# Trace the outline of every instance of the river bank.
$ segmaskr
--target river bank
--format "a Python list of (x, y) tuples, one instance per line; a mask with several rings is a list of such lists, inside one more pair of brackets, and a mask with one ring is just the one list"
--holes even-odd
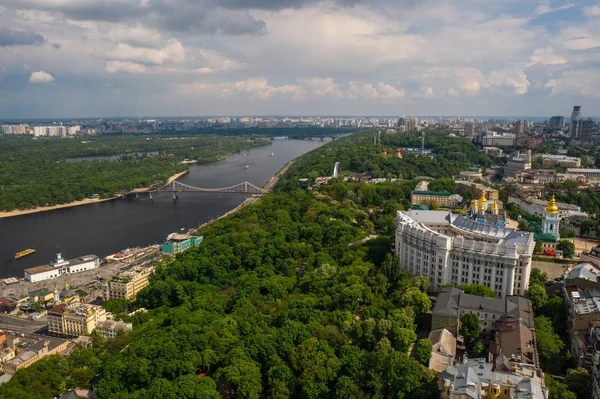
[[(6, 218), (18, 216), (49, 211), (54, 210), (98, 203), (109, 201), (119, 198), (120, 196), (115, 196), (101, 199), (99, 198), (91, 199), (93, 198), (85, 198), (85, 199), (63, 204), (59, 204), (51, 206), (39, 207), (31, 209), (20, 210), (16, 210), (5, 212), (0, 212), (0, 218)], [(188, 173), (190, 169), (173, 175), (168, 179), (167, 184), (168, 184)], [(131, 191), (133, 192), (144, 192), (149, 190), (149, 187), (137, 188)]]

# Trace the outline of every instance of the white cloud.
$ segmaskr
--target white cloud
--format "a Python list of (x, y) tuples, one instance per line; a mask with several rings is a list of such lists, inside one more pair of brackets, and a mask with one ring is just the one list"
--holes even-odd
[(593, 6), (587, 6), (583, 8), (583, 12), (585, 16), (590, 17), (596, 17), (600, 16), (600, 5), (595, 5)]
[(34, 72), (30, 75), (29, 82), (32, 83), (49, 83), (54, 82), (54, 77), (50, 74), (44, 71), (36, 71), (38, 72)]
[(493, 71), (490, 73), (487, 84), (491, 86), (507, 86), (512, 89), (513, 93), (519, 95), (527, 94), (530, 84), (524, 71), (518, 67), (514, 66), (509, 66), (502, 69)]
[(398, 99), (402, 98), (406, 95), (405, 94), (404, 90), (400, 89), (400, 90), (388, 84), (387, 84), (380, 82), (377, 87), (378, 89), (379, 94), (382, 99)]
[(552, 47), (549, 46), (544, 48), (536, 48), (531, 56), (530, 61), (530, 65), (538, 64), (549, 65), (558, 65), (567, 64), (569, 60), (563, 56), (557, 55)]
[(136, 47), (128, 44), (120, 43), (111, 51), (106, 54), (107, 59), (111, 60), (133, 62), (149, 65), (162, 65), (166, 63), (182, 63), (185, 59), (185, 51), (181, 42), (174, 39), (169, 39), (163, 48)]
[(105, 65), (105, 70), (109, 73), (114, 73), (123, 72), (133, 74), (143, 73), (147, 72), (147, 68), (145, 65), (137, 63), (125, 61), (108, 61)]
[(569, 9), (575, 6), (575, 4), (567, 4), (553, 8), (546, 2), (543, 3), (534, 10), (534, 16), (538, 16), (550, 13), (552, 13), (564, 10)]

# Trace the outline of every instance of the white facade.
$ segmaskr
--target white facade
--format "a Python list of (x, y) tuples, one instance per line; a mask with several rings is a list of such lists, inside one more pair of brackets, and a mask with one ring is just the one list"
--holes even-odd
[(78, 273), (94, 269), (99, 267), (99, 261), (97, 256), (93, 255), (87, 255), (71, 260), (64, 260), (61, 254), (59, 253), (54, 261), (49, 263), (51, 264), (25, 269), (24, 276), (25, 280), (33, 283), (55, 278), (64, 275)]
[(61, 269), (49, 268), (45, 270), (34, 271), (30, 269), (39, 269), (37, 268), (25, 269), (24, 277), (25, 281), (28, 281), (34, 283), (55, 278), (61, 275), (60, 270)]
[(433, 288), (443, 284), (482, 284), (494, 290), (500, 298), (509, 295), (523, 295), (528, 286), (532, 255), (535, 245), (533, 234), (481, 223), (444, 211), (407, 211), (398, 213), (396, 220), (396, 252), (403, 270), (411, 271), (416, 276), (422, 275), (428, 277)]

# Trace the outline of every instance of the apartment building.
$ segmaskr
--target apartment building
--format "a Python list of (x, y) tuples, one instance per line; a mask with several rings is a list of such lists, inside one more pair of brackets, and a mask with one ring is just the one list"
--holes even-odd
[(119, 274), (111, 279), (105, 288), (104, 300), (118, 299), (122, 298), (128, 301), (134, 301), (138, 292), (149, 285), (150, 278), (154, 273), (154, 266), (148, 267), (134, 267)]
[(440, 398), (447, 399), (549, 399), (549, 390), (545, 385), (543, 375), (539, 369), (534, 366), (520, 365), (513, 364), (512, 368), (508, 371), (499, 371), (483, 359), (472, 359), (447, 367), (442, 374), (443, 393)]
[(47, 314), (48, 328), (48, 333), (64, 336), (75, 336), (88, 335), (92, 333), (99, 323), (106, 320), (106, 310), (100, 306), (80, 303), (65, 303), (48, 310)]

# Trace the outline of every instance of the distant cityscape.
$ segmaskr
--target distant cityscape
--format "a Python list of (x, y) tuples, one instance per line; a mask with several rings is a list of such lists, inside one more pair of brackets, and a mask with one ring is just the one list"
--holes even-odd
[(569, 118), (559, 115), (544, 118), (482, 117), (404, 117), (250, 117), (178, 118), (134, 119), (130, 118), (98, 119), (81, 119), (46, 122), (19, 121), (21, 123), (7, 123), (0, 125), (0, 134), (23, 134), (38, 137), (64, 137), (88, 134), (121, 134), (134, 133), (143, 134), (175, 132), (192, 132), (205, 129), (264, 129), (307, 128), (396, 128), (402, 131), (418, 131), (429, 128), (447, 129), (452, 130), (458, 135), (467, 137), (484, 146), (512, 146), (516, 144), (539, 144), (546, 137), (560, 137), (573, 139), (574, 143), (589, 144), (596, 144), (600, 142), (599, 123), (593, 118), (584, 116), (581, 106), (574, 106)]

